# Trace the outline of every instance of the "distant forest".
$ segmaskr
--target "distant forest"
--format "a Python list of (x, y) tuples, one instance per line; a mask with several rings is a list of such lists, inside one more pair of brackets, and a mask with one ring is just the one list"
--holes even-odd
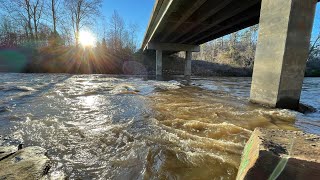
[[(155, 55), (152, 51), (144, 55), (139, 49), (137, 39), (137, 32), (142, 30), (135, 24), (126, 23), (118, 12), (114, 11), (112, 16), (108, 18), (102, 17), (101, 12), (102, 0), (0, 0), (0, 72), (21, 72), (44, 73), (92, 73), (115, 74), (153, 74), (155, 69)], [(192, 70), (194, 75), (204, 75), (251, 76), (257, 40), (258, 25), (240, 31), (201, 45), (201, 51), (193, 54)], [(311, 41), (306, 76), (320, 76), (320, 33)], [(183, 53), (179, 53), (170, 57), (165, 58), (164, 67), (165, 72), (169, 74), (183, 74)], [(79, 32), (85, 29), (90, 29), (97, 34), (97, 43), (91, 47), (82, 47), (79, 41)]]
[[(222, 66), (222, 65), (226, 66), (230, 68), (230, 66), (234, 69), (243, 69), (242, 75), (248, 76), (252, 75), (255, 53), (258, 37), (258, 25), (256, 25), (245, 29), (217, 39), (215, 40), (201, 45), (200, 53), (194, 53), (193, 59), (199, 60), (203, 60), (206, 62), (210, 62)], [(306, 72), (306, 76), (320, 76), (320, 30), (315, 37), (315, 38), (311, 40), (310, 45), (309, 56), (307, 60)], [(204, 68), (199, 68), (195, 67), (201, 72)], [(222, 68), (217, 70), (223, 72)], [(320, 19), (316, 19), (316, 21), (320, 21)], [(316, 28), (320, 29), (320, 27), (314, 27)], [(316, 12), (319, 14), (320, 12)]]

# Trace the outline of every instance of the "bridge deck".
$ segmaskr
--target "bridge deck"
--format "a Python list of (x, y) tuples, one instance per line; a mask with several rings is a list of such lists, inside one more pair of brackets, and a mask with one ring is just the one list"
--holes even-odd
[(261, 0), (156, 0), (152, 15), (150, 19), (148, 28), (145, 35), (142, 46), (142, 49), (146, 49), (147, 43), (151, 42), (164, 43), (177, 43), (184, 44), (199, 45), (212, 40), (256, 24), (260, 21), (259, 20), (261, 5)]
[(142, 48), (145, 49), (148, 42), (169, 43), (174, 43), (198, 45), (220, 37), (258, 23), (260, 14), (261, 0), (157, 0), (149, 24), (143, 43)]

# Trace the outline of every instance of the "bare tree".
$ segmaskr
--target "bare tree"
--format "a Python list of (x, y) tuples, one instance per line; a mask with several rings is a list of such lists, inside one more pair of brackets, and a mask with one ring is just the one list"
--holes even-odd
[(55, 34), (57, 34), (57, 30), (58, 22), (60, 16), (64, 9), (65, 8), (61, 7), (61, 2), (62, 4), (63, 0), (47, 0), (45, 4), (45, 8), (44, 12), (47, 18), (48, 18), (47, 20), (51, 22), (52, 28), (52, 32)]
[[(30, 0), (24, 0), (25, 4), (25, 8), (24, 8), (27, 12), (27, 18), (24, 19), (27, 19), (27, 25), (29, 30), (30, 36), (31, 34), (31, 39), (35, 38), (34, 37), (32, 25), (31, 21), (32, 17), (31, 9)], [(21, 13), (20, 14), (24, 17)]]
[(75, 40), (77, 47), (79, 43), (79, 34), (80, 30), (84, 25), (88, 25), (89, 24), (94, 20), (95, 16), (101, 15), (100, 14), (100, 8), (102, 4), (102, 0), (65, 0), (65, 3), (68, 10), (71, 16), (71, 21), (74, 33)]
[(15, 31), (16, 31), (12, 22), (8, 17), (4, 16), (5, 17), (1, 17), (0, 24), (0, 47), (12, 47), (16, 42), (16, 35)]
[[(35, 38), (38, 39), (38, 34), (39, 22), (43, 12), (43, 8), (44, 2), (43, 0), (36, 0), (34, 1), (30, 4), (31, 8), (33, 23), (34, 28)], [(30, 0), (29, 1), (29, 3), (30, 3)]]
[(115, 51), (121, 50), (123, 47), (123, 41), (125, 33), (125, 25), (124, 21), (117, 11), (114, 11), (110, 19), (109, 24), (108, 36), (109, 46)]
[(51, 10), (52, 14), (53, 30), (54, 34), (58, 33), (57, 32), (57, 13), (56, 15), (57, 9), (56, 11), (57, 5), (57, 1), (59, 0), (51, 0)]
[(1, 2), (0, 0), (0, 5), (2, 6), (4, 11), (13, 19), (18, 22), (23, 21), (21, 22), (24, 22), (19, 25), (26, 29), (27, 36), (33, 39), (38, 36), (38, 32), (39, 24), (43, 10), (43, 8), (44, 0), (2, 0)]
[(134, 53), (137, 49), (137, 39), (138, 25), (133, 23), (131, 23), (127, 28), (126, 32), (127, 38), (126, 37), (126, 42), (125, 42), (127, 47), (129, 48), (132, 53)]
[(313, 59), (315, 58), (313, 57), (317, 57), (320, 53), (319, 54), (320, 50), (320, 31), (319, 33), (314, 41), (312, 42), (311, 43), (310, 47), (307, 61), (309, 61)]
[(14, 20), (18, 22), (19, 21), (23, 21), (23, 26), (26, 25), (27, 31), (27, 36), (30, 36), (32, 39), (33, 37), (32, 16), (31, 8), (30, 4), (30, 0), (2, 0), (1, 2), (0, 0), (0, 5), (2, 8), (4, 12)]

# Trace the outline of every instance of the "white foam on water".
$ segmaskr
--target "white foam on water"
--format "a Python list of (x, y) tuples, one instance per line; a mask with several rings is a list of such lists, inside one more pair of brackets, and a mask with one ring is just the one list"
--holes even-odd
[(37, 90), (31, 87), (23, 86), (18, 86), (16, 87), (18, 90), (25, 91), (35, 91)]
[(170, 80), (172, 81), (166, 81), (168, 82), (162, 81), (151, 81), (153, 85), (154, 84), (155, 87), (163, 90), (168, 90), (177, 89), (181, 88), (182, 84), (179, 82), (175, 80)]
[(300, 113), (298, 112), (286, 109), (269, 109), (271, 110), (265, 109), (259, 109), (254, 111), (258, 111), (260, 114), (265, 115), (269, 115), (279, 117), (285, 119), (292, 120), (290, 119), (295, 119), (295, 117)]
[(157, 90), (155, 89), (166, 90), (179, 89), (183, 85), (177, 81), (174, 80), (165, 82), (166, 81), (152, 81), (154, 80), (143, 81), (139, 79), (134, 81), (134, 84), (128, 83), (122, 83), (115, 86), (110, 92), (113, 94), (131, 94), (146, 95), (154, 93)]
[(109, 91), (113, 94), (137, 94), (139, 91), (135, 86), (130, 84), (124, 83), (122, 84), (116, 85), (113, 89), (113, 90)]

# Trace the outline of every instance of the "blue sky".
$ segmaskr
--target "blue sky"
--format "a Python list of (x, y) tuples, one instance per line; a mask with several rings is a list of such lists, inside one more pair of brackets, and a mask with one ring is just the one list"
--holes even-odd
[(320, 3), (317, 3), (316, 13), (313, 31), (313, 39), (318, 33), (319, 35), (320, 27)]
[(102, 13), (105, 18), (106, 18), (107, 22), (111, 16), (112, 15), (114, 10), (116, 10), (128, 25), (130, 23), (134, 23), (138, 24), (139, 28), (138, 35), (138, 40), (139, 46), (143, 39), (144, 35), (145, 32), (148, 25), (149, 19), (151, 15), (155, 0), (104, 0), (103, 2)]
[[(139, 26), (138, 40), (139, 46), (143, 39), (145, 31), (147, 27), (155, 1), (156, 0), (104, 0), (103, 2), (102, 13), (107, 20), (110, 18), (114, 10), (118, 11), (118, 12), (123, 18), (126, 23), (137, 23)], [(319, 33), (320, 29), (320, 3), (318, 3), (317, 6), (316, 16), (315, 18), (316, 20), (314, 24), (313, 33), (313, 37), (314, 37)]]

